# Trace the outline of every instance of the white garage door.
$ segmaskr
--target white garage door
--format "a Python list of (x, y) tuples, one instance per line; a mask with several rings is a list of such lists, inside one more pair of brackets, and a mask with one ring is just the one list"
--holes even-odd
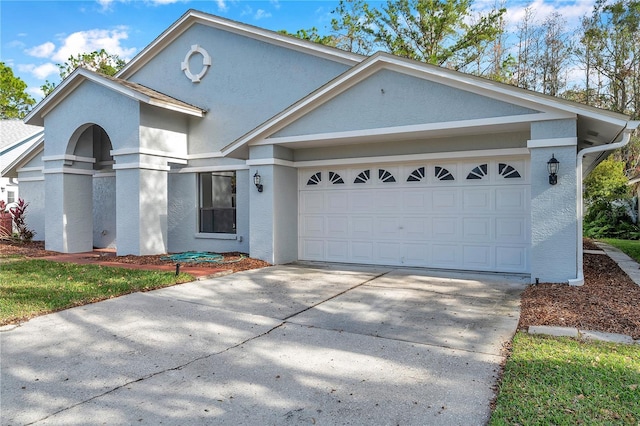
[(527, 273), (529, 269), (530, 226), (529, 219), (530, 188), (527, 158), (510, 158), (503, 159), (370, 165), (345, 168), (335, 167), (299, 170), (299, 258), (308, 260), (385, 265), (415, 266), (467, 270)]

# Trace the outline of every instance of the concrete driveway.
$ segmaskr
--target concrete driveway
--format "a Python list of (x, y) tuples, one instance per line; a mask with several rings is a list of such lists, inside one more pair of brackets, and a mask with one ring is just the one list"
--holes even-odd
[(325, 424), (375, 425), (484, 424), (488, 419), (504, 343), (512, 337), (518, 321), (520, 292), (527, 286), (521, 277), (481, 276), (437, 277), (432, 271), (327, 265), (287, 265), (249, 271), (146, 293), (138, 293), (33, 319), (19, 327), (9, 326), (0, 329), (1, 358), (0, 405), (1, 425), (34, 424), (149, 424), (158, 425), (215, 424), (252, 425)]

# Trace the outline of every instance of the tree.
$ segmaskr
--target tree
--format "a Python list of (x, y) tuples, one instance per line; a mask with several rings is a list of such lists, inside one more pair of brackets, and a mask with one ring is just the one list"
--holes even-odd
[[(331, 45), (345, 50), (362, 54), (369, 54), (376, 50), (383, 50), (396, 55), (458, 70), (462, 70), (476, 61), (503, 30), (502, 17), (506, 9), (494, 10), (486, 14), (478, 14), (473, 20), (472, 0), (387, 0), (380, 8), (372, 7), (363, 0), (340, 0), (338, 7), (332, 12), (338, 16), (332, 20), (330, 39), (316, 38), (311, 40), (322, 42), (329, 40)], [(296, 35), (305, 38), (310, 32), (300, 30)]]
[[(101, 50), (88, 53), (79, 54), (75, 56), (71, 56), (64, 64), (57, 64), (60, 71), (59, 76), (62, 81), (77, 68), (81, 66), (90, 70), (103, 74), (111, 76), (117, 73), (127, 63), (117, 55), (108, 54), (103, 48)], [(45, 84), (41, 86), (42, 91), (44, 92), (45, 96), (52, 92), (57, 87), (55, 83), (46, 80)]]
[(35, 100), (26, 92), (27, 84), (18, 77), (14, 75), (12, 68), (6, 66), (4, 62), (0, 62), (0, 119), (19, 119), (24, 117), (35, 103)]
[(628, 184), (628, 180), (624, 172), (625, 164), (610, 156), (599, 164), (584, 180), (584, 186), (585, 190), (584, 195), (587, 204), (592, 204), (599, 201), (604, 201), (609, 202), (630, 196), (630, 189)]

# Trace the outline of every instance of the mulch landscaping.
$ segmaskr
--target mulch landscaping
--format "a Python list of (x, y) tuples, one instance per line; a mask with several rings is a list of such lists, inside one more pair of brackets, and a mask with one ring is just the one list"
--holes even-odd
[[(544, 283), (530, 286), (522, 293), (519, 329), (526, 330), (529, 326), (538, 325), (574, 327), (580, 329), (629, 335), (636, 339), (640, 339), (640, 286), (635, 284), (614, 261), (604, 254), (584, 254), (585, 285), (578, 287), (572, 287), (565, 284)], [(269, 266), (267, 262), (247, 257), (239, 253), (223, 253), (225, 263), (199, 264), (214, 269), (226, 269), (235, 272)], [(0, 255), (20, 255), (28, 257), (41, 257), (54, 255), (59, 253), (44, 250), (43, 242), (19, 243), (4, 241), (0, 243)], [(128, 264), (165, 265), (172, 265), (176, 262), (159, 259), (164, 255), (150, 256), (110, 256), (108, 261)], [(600, 250), (594, 243), (586, 239), (584, 248), (590, 250)]]

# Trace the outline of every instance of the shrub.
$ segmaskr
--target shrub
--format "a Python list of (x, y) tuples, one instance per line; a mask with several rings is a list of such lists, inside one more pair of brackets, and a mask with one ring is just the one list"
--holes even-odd
[(31, 241), (36, 233), (27, 227), (25, 221), (26, 209), (30, 203), (25, 203), (23, 199), (19, 198), (17, 204), (9, 209), (13, 217), (13, 221), (18, 231), (18, 238), (22, 241)]
[(633, 219), (630, 214), (629, 205), (632, 199), (610, 201), (600, 200), (590, 205), (584, 218), (584, 236), (591, 238), (608, 238), (631, 239), (640, 239), (640, 228), (635, 224)]

